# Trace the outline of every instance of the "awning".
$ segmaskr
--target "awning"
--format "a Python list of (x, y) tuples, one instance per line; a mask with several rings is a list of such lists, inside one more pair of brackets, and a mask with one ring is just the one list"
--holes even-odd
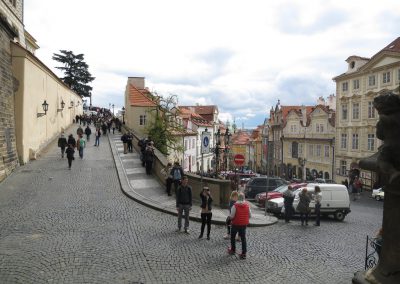
[(378, 172), (378, 165), (377, 161), (379, 153), (380, 152), (377, 152), (369, 157), (362, 159), (359, 162), (359, 167), (362, 169), (371, 171)]

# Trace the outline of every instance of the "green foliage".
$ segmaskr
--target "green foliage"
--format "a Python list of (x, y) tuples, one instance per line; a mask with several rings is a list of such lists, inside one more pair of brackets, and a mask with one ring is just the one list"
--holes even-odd
[(152, 111), (154, 118), (147, 128), (147, 132), (154, 142), (156, 148), (165, 155), (169, 154), (170, 150), (174, 150), (179, 152), (183, 152), (183, 145), (178, 141), (181, 141), (181, 136), (184, 132), (184, 128), (180, 125), (176, 124), (176, 113), (172, 112), (173, 109), (176, 108), (177, 102), (177, 98), (175, 95), (171, 95), (167, 98), (159, 97), (157, 108)]
[(55, 67), (58, 69), (62, 70), (65, 76), (61, 78), (65, 84), (82, 97), (91, 97), (92, 86), (87, 85), (95, 79), (88, 70), (88, 64), (84, 60), (84, 55), (82, 54), (75, 55), (72, 51), (60, 50), (60, 54), (54, 53), (52, 59), (59, 62), (64, 64), (64, 67)]

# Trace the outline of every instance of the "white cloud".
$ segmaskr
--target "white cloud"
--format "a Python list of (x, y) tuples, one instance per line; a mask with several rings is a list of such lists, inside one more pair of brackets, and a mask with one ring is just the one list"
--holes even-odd
[(26, 0), (24, 13), (25, 27), (37, 40), (41, 47), (37, 52), (37, 56), (53, 69), (58, 64), (51, 59), (53, 53), (65, 49), (84, 54), (90, 71), (97, 78), (93, 83), (93, 103), (107, 108), (109, 103), (122, 106), (127, 76), (146, 76), (146, 86), (163, 94), (177, 94), (181, 104), (214, 104), (219, 107), (221, 121), (236, 119), (237, 124), (245, 123), (245, 127), (253, 127), (263, 122), (271, 107), (280, 99), (282, 104), (314, 104), (316, 98), (322, 95), (326, 96), (335, 91), (333, 77), (345, 71), (346, 66), (344, 60), (351, 54), (370, 57), (398, 36), (397, 24), (400, 18), (400, 1), (384, 0), (366, 3), (361, 0), (346, 1), (322, 0), (299, 1), (289, 0), (271, 1), (255, 0), (247, 2), (233, 0), (205, 1), (183, 0), (146, 0), (83, 1), (69, 0), (67, 6), (63, 1), (45, 0)]

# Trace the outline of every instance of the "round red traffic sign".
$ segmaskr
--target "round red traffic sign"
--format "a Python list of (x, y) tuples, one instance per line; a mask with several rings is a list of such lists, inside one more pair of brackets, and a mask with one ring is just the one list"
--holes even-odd
[(244, 155), (240, 154), (236, 154), (234, 157), (234, 161), (235, 165), (240, 166), (244, 164), (245, 160), (245, 159)]

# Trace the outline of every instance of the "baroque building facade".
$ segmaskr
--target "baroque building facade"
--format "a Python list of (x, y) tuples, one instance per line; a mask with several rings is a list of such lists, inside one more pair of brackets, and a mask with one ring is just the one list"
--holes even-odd
[(390, 91), (399, 94), (400, 82), (400, 37), (399, 37), (370, 58), (361, 57), (353, 55), (346, 59), (347, 65), (347, 71), (344, 73), (333, 78), (336, 83), (337, 104), (336, 137), (336, 156), (335, 161), (336, 181), (340, 182), (347, 178), (351, 180), (356, 176), (360, 176), (364, 184), (368, 188), (372, 188), (375, 182), (379, 183), (379, 177), (375, 172), (359, 169), (358, 164), (360, 160), (368, 157), (376, 153), (382, 142), (376, 138), (376, 126), (378, 119), (378, 115), (373, 105), (373, 99), (380, 94)]

